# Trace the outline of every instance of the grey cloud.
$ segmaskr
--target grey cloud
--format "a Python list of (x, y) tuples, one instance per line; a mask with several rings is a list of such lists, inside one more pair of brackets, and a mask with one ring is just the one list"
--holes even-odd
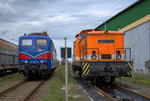
[(6, 30), (4, 30), (0, 31), (1, 36), (2, 35), (5, 35), (10, 32), (7, 28)]
[[(82, 30), (85, 29), (90, 29), (95, 28), (100, 24), (128, 6), (136, 1), (137, 0), (112, 0), (108, 2), (109, 1), (103, 0), (1, 0), (0, 3), (0, 37), (15, 43), (19, 43), (17, 41), (19, 37), (23, 35), (23, 33), (40, 32), (44, 31), (48, 31), (49, 34), (52, 39), (54, 39), (54, 43), (57, 49), (57, 51), (59, 51), (61, 46), (63, 46), (64, 39), (62, 38), (67, 37), (68, 39), (68, 46), (72, 47), (73, 44), (72, 44), (75, 39), (74, 36)], [(11, 39), (16, 39), (14, 40)]]

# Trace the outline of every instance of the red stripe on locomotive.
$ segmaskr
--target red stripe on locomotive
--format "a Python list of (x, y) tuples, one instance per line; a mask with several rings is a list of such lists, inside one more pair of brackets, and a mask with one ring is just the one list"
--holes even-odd
[(32, 59), (32, 58), (24, 54), (19, 54), (19, 59)]
[[(51, 59), (52, 58), (52, 54), (51, 53), (48, 53), (44, 54), (36, 58), (37, 59)], [(33, 59), (31, 57), (24, 54), (19, 54), (19, 59)]]
[(39, 59), (51, 59), (52, 58), (52, 54), (50, 53), (46, 53), (48, 54), (44, 54), (36, 58)]

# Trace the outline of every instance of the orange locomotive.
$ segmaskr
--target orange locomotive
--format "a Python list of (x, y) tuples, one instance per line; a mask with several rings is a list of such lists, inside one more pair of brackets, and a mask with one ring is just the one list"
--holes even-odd
[(96, 81), (103, 82), (101, 81), (108, 82), (113, 82), (117, 76), (122, 76), (131, 77), (132, 75), (132, 64), (133, 62), (131, 60), (131, 49), (129, 48), (124, 48), (124, 33), (115, 31), (109, 31), (97, 30), (99, 31), (93, 30), (84, 30), (77, 34), (76, 36), (76, 40), (74, 43), (74, 56), (73, 69), (74, 71), (78, 71), (79, 75), (85, 78), (87, 78), (94, 82), (98, 82)]

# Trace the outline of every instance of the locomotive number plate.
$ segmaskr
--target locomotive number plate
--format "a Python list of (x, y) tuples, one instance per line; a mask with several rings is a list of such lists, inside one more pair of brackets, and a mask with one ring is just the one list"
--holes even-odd
[(38, 63), (38, 61), (30, 61), (30, 63)]

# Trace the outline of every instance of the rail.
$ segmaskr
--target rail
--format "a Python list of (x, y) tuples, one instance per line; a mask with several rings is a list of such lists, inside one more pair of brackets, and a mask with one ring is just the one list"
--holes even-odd
[[(25, 101), (32, 95), (34, 91), (40, 87), (40, 85), (46, 80), (37, 81), (33, 81), (23, 80), (14, 85), (2, 91), (0, 91), (0, 100), (6, 100), (4, 99), (8, 100), (6, 99), (10, 100), (10, 98), (14, 100), (12, 101), (19, 101), (17, 100), (21, 101)], [(20, 94), (22, 95), (19, 95)]]

